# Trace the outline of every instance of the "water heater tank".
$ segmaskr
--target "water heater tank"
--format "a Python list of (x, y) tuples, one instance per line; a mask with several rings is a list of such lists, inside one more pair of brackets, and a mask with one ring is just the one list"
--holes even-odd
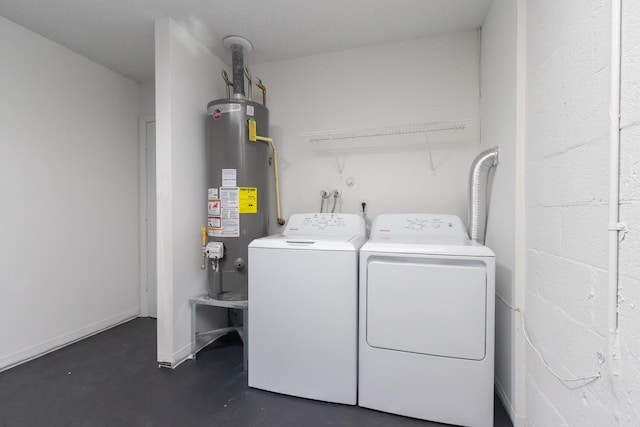
[(270, 152), (269, 145), (263, 142), (249, 142), (247, 121), (253, 118), (256, 122), (258, 135), (269, 136), (269, 113), (267, 108), (260, 104), (242, 99), (221, 99), (210, 102), (207, 107), (206, 130), (206, 149), (208, 200), (207, 242), (221, 242), (224, 247), (224, 256), (208, 271), (209, 295), (213, 298), (227, 300), (247, 300), (247, 263), (248, 245), (252, 240), (267, 235), (270, 211)]

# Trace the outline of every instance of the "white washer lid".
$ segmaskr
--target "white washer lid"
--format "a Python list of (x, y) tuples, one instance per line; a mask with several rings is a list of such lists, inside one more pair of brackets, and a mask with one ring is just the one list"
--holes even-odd
[(249, 248), (285, 249), (306, 250), (343, 251), (357, 251), (365, 241), (364, 237), (356, 235), (340, 235), (336, 236), (318, 235), (304, 235), (288, 236), (281, 234), (280, 235), (268, 236), (254, 240), (249, 244)]
[(287, 222), (286, 227), (282, 234), (286, 236), (352, 236), (356, 235), (364, 238), (366, 234), (364, 219), (359, 215), (355, 214), (329, 213), (309, 213), (307, 214), (294, 214), (290, 216)]
[(254, 240), (250, 243), (249, 248), (278, 248), (316, 250), (336, 250), (353, 251), (359, 249), (365, 241), (366, 233), (364, 219), (358, 214), (310, 213), (308, 214), (297, 214), (291, 215), (283, 233)]

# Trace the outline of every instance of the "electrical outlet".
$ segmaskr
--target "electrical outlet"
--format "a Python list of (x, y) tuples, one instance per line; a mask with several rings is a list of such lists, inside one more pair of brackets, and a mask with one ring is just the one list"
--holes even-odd
[(366, 212), (368, 207), (368, 199), (366, 198), (359, 198), (359, 205), (358, 207), (361, 212)]

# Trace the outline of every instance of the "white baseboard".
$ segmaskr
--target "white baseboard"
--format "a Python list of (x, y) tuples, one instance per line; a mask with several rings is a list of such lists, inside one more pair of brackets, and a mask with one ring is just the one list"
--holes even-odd
[(39, 357), (56, 350), (64, 347), (113, 327), (137, 317), (140, 311), (138, 307), (111, 317), (63, 334), (33, 346), (0, 357), (0, 372), (11, 368)]
[(515, 427), (526, 427), (526, 418), (516, 414), (514, 409), (506, 393), (501, 385), (496, 378), (494, 382), (496, 392), (514, 426)]
[[(173, 356), (174, 362), (159, 361), (160, 367), (174, 369), (187, 360), (195, 359), (195, 355), (191, 353), (191, 344), (188, 345), (177, 351)], [(211, 339), (196, 348), (196, 353), (203, 349), (205, 347), (214, 342), (217, 338), (215, 339)]]
[(191, 353), (191, 343), (188, 343), (188, 344), (184, 346), (176, 352), (174, 354), (174, 361), (176, 361), (172, 364), (172, 368), (175, 368), (181, 364), (185, 361), (193, 358), (193, 355)]

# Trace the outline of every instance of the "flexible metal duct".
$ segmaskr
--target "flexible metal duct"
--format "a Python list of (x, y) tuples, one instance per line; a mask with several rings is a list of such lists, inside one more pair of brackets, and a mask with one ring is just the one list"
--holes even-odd
[(484, 245), (486, 228), (488, 208), (488, 202), (487, 195), (489, 174), (492, 168), (498, 165), (498, 148), (497, 147), (484, 151), (478, 155), (472, 164), (469, 177), (469, 205), (468, 218), (469, 238)]

